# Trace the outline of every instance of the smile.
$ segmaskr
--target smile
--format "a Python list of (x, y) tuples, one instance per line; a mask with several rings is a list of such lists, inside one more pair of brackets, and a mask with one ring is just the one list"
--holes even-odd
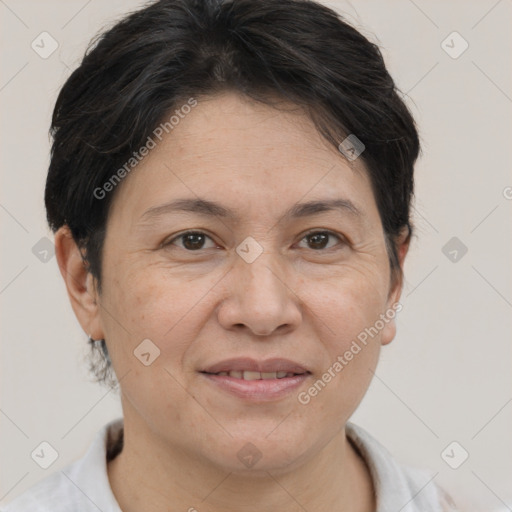
[(238, 399), (242, 399), (246, 402), (261, 403), (275, 401), (291, 396), (295, 397), (297, 392), (300, 388), (311, 375), (309, 372), (298, 374), (287, 372), (223, 371), (216, 373), (200, 372), (199, 374), (207, 379), (209, 385), (215, 390), (219, 391), (223, 394)]
[(223, 371), (216, 373), (209, 373), (210, 375), (227, 376), (237, 379), (250, 380), (262, 380), (279, 379), (292, 377), (296, 375), (301, 375), (304, 373), (296, 373), (283, 371), (271, 372), (261, 372), (246, 370), (241, 371), (239, 370), (233, 370), (231, 371)]

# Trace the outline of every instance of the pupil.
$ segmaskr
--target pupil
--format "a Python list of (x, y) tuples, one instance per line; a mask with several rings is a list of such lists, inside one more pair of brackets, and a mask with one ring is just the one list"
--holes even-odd
[(184, 246), (188, 249), (192, 249), (192, 250), (200, 248), (204, 242), (204, 235), (197, 233), (193, 233), (185, 235), (184, 236)]
[(311, 243), (313, 249), (319, 249), (325, 247), (326, 244), (328, 239), (328, 235), (324, 233), (319, 233), (308, 236), (311, 242), (312, 240), (312, 245)]

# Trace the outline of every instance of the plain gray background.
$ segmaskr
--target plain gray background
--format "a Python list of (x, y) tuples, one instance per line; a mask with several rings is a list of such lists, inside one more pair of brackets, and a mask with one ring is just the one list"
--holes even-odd
[[(369, 430), (401, 462), (427, 469), (468, 510), (512, 510), (512, 481), (511, 264), (512, 184), (510, 146), (512, 131), (511, 0), (445, 1), (409, 0), (340, 2), (326, 1), (381, 48), (390, 71), (418, 122), (424, 151), (416, 169), (415, 235), (406, 266), (406, 281), (396, 339), (384, 349), (371, 387), (352, 420)], [(0, 86), (2, 186), (0, 190), (1, 256), (0, 293), (2, 320), (0, 415), (0, 503), (6, 503), (44, 477), (82, 456), (96, 433), (107, 421), (121, 415), (119, 396), (90, 381), (86, 364), (87, 338), (74, 317), (48, 238), (54, 240), (45, 223), (43, 193), (49, 157), (48, 127), (56, 95), (71, 71), (77, 66), (89, 40), (100, 30), (142, 3), (137, 1), (53, 1), (1, 0), (0, 4), (2, 55)], [(57, 460), (45, 471), (30, 456), (43, 440), (49, 442), (59, 453)], [(455, 470), (440, 455), (454, 440), (459, 444), (449, 454), (454, 462), (466, 450), (470, 457)], [(39, 43), (39, 52), (51, 50), (48, 32), (59, 47), (45, 59), (30, 46)]]

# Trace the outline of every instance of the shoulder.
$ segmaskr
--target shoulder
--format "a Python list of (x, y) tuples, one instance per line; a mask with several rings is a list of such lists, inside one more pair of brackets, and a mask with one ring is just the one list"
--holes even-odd
[[(79, 504), (82, 508), (83, 496), (78, 495), (80, 492), (65, 475), (77, 463), (73, 463), (62, 470), (52, 474), (40, 481), (6, 505), (1, 508), (1, 512), (62, 512), (72, 510)], [(89, 510), (86, 505), (83, 510)]]
[(48, 476), (31, 487), (6, 505), (0, 506), (0, 512), (68, 512), (72, 510), (103, 512), (121, 512), (112, 492), (108, 479), (107, 466), (107, 455), (120, 444), (117, 441), (122, 433), (122, 417), (105, 425), (96, 435), (94, 440), (83, 457), (69, 464), (62, 469)]
[(435, 481), (436, 475), (425, 469), (420, 469), (399, 463), (386, 448), (364, 429), (348, 421), (346, 428), (347, 437), (352, 443), (366, 463), (370, 471), (375, 489), (378, 512), (398, 509), (404, 512), (422, 512), (426, 510), (433, 512), (454, 512), (458, 510), (452, 499)]

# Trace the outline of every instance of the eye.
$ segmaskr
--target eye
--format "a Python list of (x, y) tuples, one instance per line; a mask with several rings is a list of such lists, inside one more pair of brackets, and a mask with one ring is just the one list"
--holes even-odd
[(333, 238), (337, 239), (341, 246), (347, 245), (346, 244), (345, 240), (340, 236), (330, 231), (313, 231), (308, 233), (303, 237), (301, 241), (307, 240), (310, 246), (306, 248), (310, 248), (316, 250), (328, 249), (333, 246), (332, 243), (329, 247), (329, 238)]
[[(216, 247), (216, 245), (212, 238), (205, 233), (200, 231), (188, 231), (182, 233), (166, 242), (162, 243), (162, 247), (166, 247), (175, 245), (189, 252)], [(341, 236), (328, 230), (323, 231), (313, 231), (306, 234), (301, 240), (301, 242), (305, 240), (309, 248), (318, 251), (331, 248), (337, 244), (329, 241), (334, 239), (338, 241), (338, 245), (345, 246), (346, 242)], [(209, 247), (204, 245), (208, 239), (213, 244)]]
[[(200, 231), (187, 231), (177, 236), (172, 239), (167, 241), (162, 244), (163, 247), (173, 245), (177, 245), (182, 248), (188, 251), (195, 251), (203, 249), (212, 248), (210, 247), (203, 247), (207, 238), (213, 243), (212, 247), (216, 246), (211, 237)], [(181, 241), (182, 245), (175, 244), (176, 241)]]

